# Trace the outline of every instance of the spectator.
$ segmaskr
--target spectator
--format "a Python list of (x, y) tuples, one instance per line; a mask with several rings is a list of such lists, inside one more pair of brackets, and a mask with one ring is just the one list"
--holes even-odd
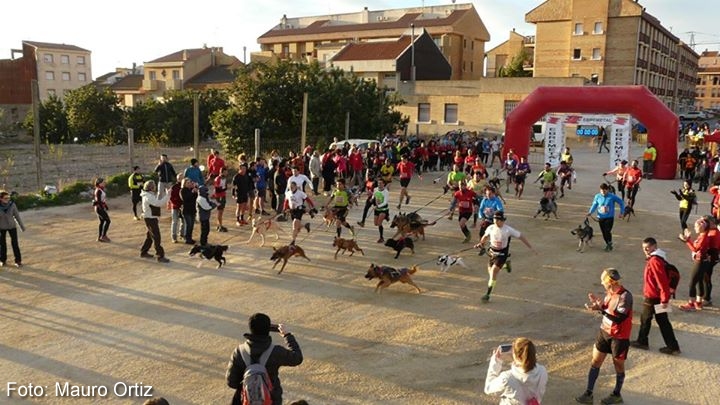
[[(631, 343), (632, 347), (644, 350), (649, 350), (649, 342), (648, 337), (654, 315), (666, 346), (659, 349), (661, 353), (674, 355), (681, 352), (671, 324), (669, 320), (667, 311), (670, 299), (673, 294), (665, 268), (667, 261), (665, 252), (657, 247), (657, 241), (651, 237), (643, 239), (642, 246), (646, 259), (643, 275), (643, 294), (644, 298), (639, 330), (637, 339)], [(659, 304), (664, 311), (658, 313), (656, 308)]]
[(186, 244), (194, 245), (195, 243), (192, 237), (194, 229), (195, 217), (197, 212), (196, 208), (197, 192), (197, 184), (191, 179), (187, 177), (183, 179), (182, 187), (180, 191), (180, 195), (182, 202), (182, 210), (183, 220), (185, 227), (185, 232), (183, 236)]
[(213, 180), (214, 186), (214, 192), (213, 197), (217, 202), (217, 221), (218, 225), (217, 230), (219, 232), (227, 232), (227, 228), (223, 226), (223, 216), (226, 203), (227, 179), (227, 167), (222, 167), (219, 172), (218, 176)]
[(212, 209), (216, 208), (217, 204), (209, 199), (209, 189), (205, 186), (201, 186), (198, 190), (199, 195), (196, 201), (199, 220), (201, 228), (200, 241), (200, 245), (206, 246), (208, 242), (207, 242), (210, 229), (210, 218)]
[(546, 388), (548, 377), (545, 367), (536, 363), (536, 347), (528, 338), (516, 338), (512, 345), (512, 362), (510, 370), (501, 372), (503, 365), (503, 358), (499, 346), (492, 354), (486, 377), (484, 390), (486, 394), (496, 394), (501, 393), (501, 404), (531, 404), (534, 398), (536, 404), (540, 404)]
[(97, 239), (98, 242), (108, 242), (112, 241), (107, 237), (107, 234), (111, 221), (107, 212), (108, 208), (106, 201), (105, 182), (102, 177), (98, 177), (95, 181), (95, 188), (94, 193), (93, 206), (99, 220), (98, 238)]
[(316, 197), (319, 193), (319, 182), (321, 177), (322, 177), (320, 156), (318, 151), (314, 151), (309, 161), (309, 168), (312, 186), (313, 191)]
[(140, 166), (134, 166), (131, 174), (128, 178), (128, 186), (131, 192), (131, 198), (133, 214), (135, 220), (139, 220), (137, 212), (137, 206), (141, 201), (140, 194), (144, 180), (144, 176), (139, 172)]
[(155, 248), (157, 261), (161, 263), (166, 263), (170, 261), (165, 257), (163, 248), (161, 244), (161, 236), (158, 223), (161, 212), (161, 207), (169, 201), (170, 195), (168, 192), (161, 200), (155, 193), (155, 183), (152, 179), (144, 184), (141, 194), (142, 202), (143, 216), (147, 229), (145, 242), (142, 244), (140, 256), (144, 258), (154, 258), (148, 252), (153, 243)]
[(180, 236), (184, 238), (185, 232), (185, 226), (184, 219), (182, 215), (182, 203), (181, 192), (183, 176), (182, 174), (176, 174), (177, 181), (171, 187), (169, 204), (171, 211), (171, 238), (173, 243), (178, 243), (178, 231)]
[(198, 186), (204, 185), (204, 179), (201, 171), (199, 167), (199, 161), (193, 157), (190, 162), (190, 166), (185, 169), (184, 173), (184, 177), (190, 179)]
[(600, 329), (593, 347), (591, 367), (589, 371), (586, 391), (581, 395), (575, 398), (577, 402), (585, 404), (592, 404), (594, 386), (600, 372), (600, 368), (605, 359), (607, 354), (611, 354), (616, 373), (616, 380), (613, 392), (608, 397), (601, 399), (603, 405), (623, 403), (621, 392), (625, 377), (625, 371), (624, 364), (627, 358), (628, 350), (630, 345), (629, 341), (632, 325), (632, 314), (633, 298), (631, 293), (620, 283), (621, 277), (618, 271), (613, 268), (606, 268), (601, 275), (601, 283), (607, 292), (604, 298), (597, 297), (592, 293), (588, 293), (589, 304), (585, 304), (586, 309), (600, 312), (603, 316)]
[(652, 179), (653, 175), (655, 161), (657, 156), (657, 152), (652, 142), (648, 142), (646, 148), (643, 153), (643, 171), (646, 179)]
[(284, 338), (286, 347), (272, 344), (272, 339), (269, 334), (271, 327), (271, 320), (266, 314), (256, 313), (249, 318), (249, 325), (250, 333), (244, 334), (246, 341), (238, 346), (233, 352), (226, 373), (227, 386), (236, 390), (232, 401), (233, 405), (242, 405), (242, 388), (243, 376), (248, 363), (252, 364), (257, 363), (265, 352), (269, 351), (265, 367), (272, 384), (271, 396), (273, 405), (281, 405), (283, 392), (279, 377), (279, 367), (284, 366), (297, 366), (302, 363), (303, 357), (300, 347), (295, 338), (287, 329), (284, 324), (277, 324), (277, 332)]
[(169, 189), (175, 179), (177, 175), (173, 166), (168, 160), (167, 154), (161, 154), (159, 163), (156, 167), (154, 171), (158, 176), (158, 198), (162, 199), (164, 195), (166, 189)]
[(15, 261), (15, 267), (22, 267), (22, 259), (17, 236), (17, 226), (24, 232), (25, 228), (15, 202), (11, 200), (10, 193), (0, 189), (0, 267), (6, 266), (7, 256), (6, 234), (10, 235), (12, 249)]

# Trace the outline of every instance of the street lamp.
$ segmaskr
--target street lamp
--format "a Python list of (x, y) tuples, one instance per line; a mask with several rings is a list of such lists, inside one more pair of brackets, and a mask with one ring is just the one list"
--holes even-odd
[(415, 66), (415, 60), (414, 39), (414, 23), (411, 23), (410, 28), (411, 26), (411, 82), (415, 82), (416, 77)]

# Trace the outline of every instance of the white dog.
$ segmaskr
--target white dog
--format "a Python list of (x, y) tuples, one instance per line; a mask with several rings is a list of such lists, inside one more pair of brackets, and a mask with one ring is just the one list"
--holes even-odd
[(447, 272), (451, 267), (455, 265), (459, 265), (464, 268), (467, 268), (462, 258), (458, 256), (446, 255), (442, 255), (438, 257), (436, 264), (440, 267), (440, 272)]

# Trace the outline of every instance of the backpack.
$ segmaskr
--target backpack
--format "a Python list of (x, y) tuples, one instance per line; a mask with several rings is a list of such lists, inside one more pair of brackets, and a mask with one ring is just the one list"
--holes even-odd
[(242, 359), (246, 366), (245, 372), (243, 376), (242, 387), (242, 405), (272, 405), (272, 399), (270, 394), (273, 387), (265, 366), (271, 353), (275, 345), (271, 345), (266, 351), (261, 354), (258, 363), (251, 364), (250, 348), (247, 343), (240, 346), (240, 352)]
[(659, 256), (658, 257), (662, 259), (664, 263), (664, 267), (669, 281), (669, 285), (672, 298), (675, 298), (675, 292), (679, 284), (680, 278), (680, 273), (677, 267), (666, 260)]

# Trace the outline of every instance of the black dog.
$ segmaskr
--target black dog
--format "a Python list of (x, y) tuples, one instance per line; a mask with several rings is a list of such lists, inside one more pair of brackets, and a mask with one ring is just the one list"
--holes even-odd
[(594, 230), (590, 225), (588, 219), (586, 218), (583, 223), (583, 225), (579, 225), (576, 229), (571, 230), (571, 234), (575, 235), (579, 239), (577, 252), (583, 253), (584, 247), (590, 244), (593, 237)]
[(402, 237), (398, 240), (390, 239), (385, 242), (385, 246), (390, 247), (396, 251), (395, 260), (399, 257), (400, 252), (405, 248), (409, 248), (414, 255), (414, 243), (411, 237)]
[(225, 264), (226, 260), (222, 253), (228, 250), (228, 245), (196, 245), (192, 247), (189, 253), (189, 256), (194, 256), (200, 253), (202, 258), (209, 260), (215, 259), (218, 263), (217, 269), (219, 269)]
[(631, 206), (626, 204), (623, 214), (622, 219), (627, 220), (629, 223), (631, 215), (632, 216), (636, 216), (634, 210), (635, 209)]
[(533, 218), (536, 218), (541, 212), (546, 220), (550, 218), (550, 214), (553, 214), (556, 219), (558, 218), (557, 213), (557, 206), (556, 202), (545, 197), (540, 199), (540, 204), (539, 208)]

